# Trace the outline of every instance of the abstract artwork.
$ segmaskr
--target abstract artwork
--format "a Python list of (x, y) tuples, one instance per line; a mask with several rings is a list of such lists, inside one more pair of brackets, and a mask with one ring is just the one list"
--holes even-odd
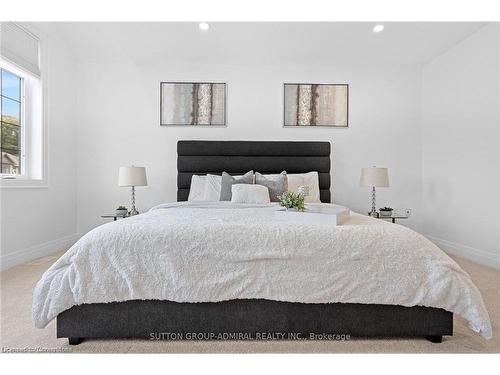
[(174, 82), (161, 82), (160, 87), (160, 125), (183, 125), (226, 126), (226, 83)]
[(284, 86), (284, 126), (315, 126), (348, 127), (348, 84), (298, 84), (286, 83)]

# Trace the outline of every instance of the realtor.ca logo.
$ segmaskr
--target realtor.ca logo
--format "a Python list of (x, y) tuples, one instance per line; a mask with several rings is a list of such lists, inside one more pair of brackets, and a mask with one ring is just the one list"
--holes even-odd
[(21, 348), (7, 347), (2, 347), (2, 350), (1, 348), (2, 353), (63, 353), (70, 352), (70, 349), (66, 348), (54, 348), (32, 347), (25, 347)]
[(308, 339), (313, 340), (320, 340), (343, 341), (350, 340), (350, 334), (322, 333), (312, 333), (305, 335), (301, 333), (279, 332), (259, 332), (255, 333), (237, 332), (189, 332), (185, 333), (179, 332), (152, 332), (150, 335), (150, 340), (205, 340), (237, 340), (242, 341), (255, 340), (262, 341), (285, 340), (304, 340)]

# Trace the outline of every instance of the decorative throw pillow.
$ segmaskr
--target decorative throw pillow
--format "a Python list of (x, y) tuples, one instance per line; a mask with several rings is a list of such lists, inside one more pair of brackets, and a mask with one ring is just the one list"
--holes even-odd
[(267, 187), (261, 185), (247, 184), (233, 184), (232, 187), (232, 194), (231, 203), (249, 203), (262, 204), (269, 203), (270, 201), (269, 191)]
[(263, 175), (258, 172), (255, 173), (255, 184), (262, 185), (268, 188), (271, 202), (279, 202), (278, 195), (282, 194), (288, 190), (288, 183), (287, 174), (285, 170), (280, 174), (271, 176), (267, 176)]
[(237, 184), (254, 184), (254, 175), (253, 170), (248, 172), (244, 175), (239, 178), (234, 177), (229, 174), (225, 172), (222, 173), (220, 199), (220, 201), (231, 201), (232, 195), (231, 188), (232, 190), (232, 185)]

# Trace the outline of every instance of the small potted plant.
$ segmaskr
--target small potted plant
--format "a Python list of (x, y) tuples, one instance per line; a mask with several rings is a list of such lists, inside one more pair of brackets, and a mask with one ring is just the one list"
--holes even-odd
[(280, 206), (285, 207), (287, 211), (289, 210), (304, 211), (305, 208), (304, 203), (304, 194), (288, 191), (278, 196)]
[(118, 216), (126, 216), (128, 213), (128, 211), (126, 207), (124, 206), (120, 206), (116, 208), (115, 213)]
[(379, 209), (380, 216), (384, 216), (387, 217), (392, 216), (393, 210), (393, 208), (389, 207), (383, 207)]

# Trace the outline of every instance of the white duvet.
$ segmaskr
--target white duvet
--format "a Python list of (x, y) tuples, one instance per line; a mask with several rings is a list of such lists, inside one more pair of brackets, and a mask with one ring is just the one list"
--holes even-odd
[(287, 221), (286, 215), (275, 215), (278, 206), (233, 204), (226, 202), (202, 203), (184, 202), (160, 205), (146, 213), (100, 226), (86, 234), (45, 273), (34, 290), (33, 317), (36, 327), (42, 328), (60, 313), (74, 305), (143, 299), (155, 299), (182, 302), (200, 302), (258, 298), (290, 302), (323, 303), (335, 302), (437, 307), (456, 313), (468, 320), (470, 328), (488, 339), (492, 334), (490, 321), (480, 294), (468, 275), (442, 251), (421, 235), (405, 227), (355, 214), (343, 225), (309, 224)]

